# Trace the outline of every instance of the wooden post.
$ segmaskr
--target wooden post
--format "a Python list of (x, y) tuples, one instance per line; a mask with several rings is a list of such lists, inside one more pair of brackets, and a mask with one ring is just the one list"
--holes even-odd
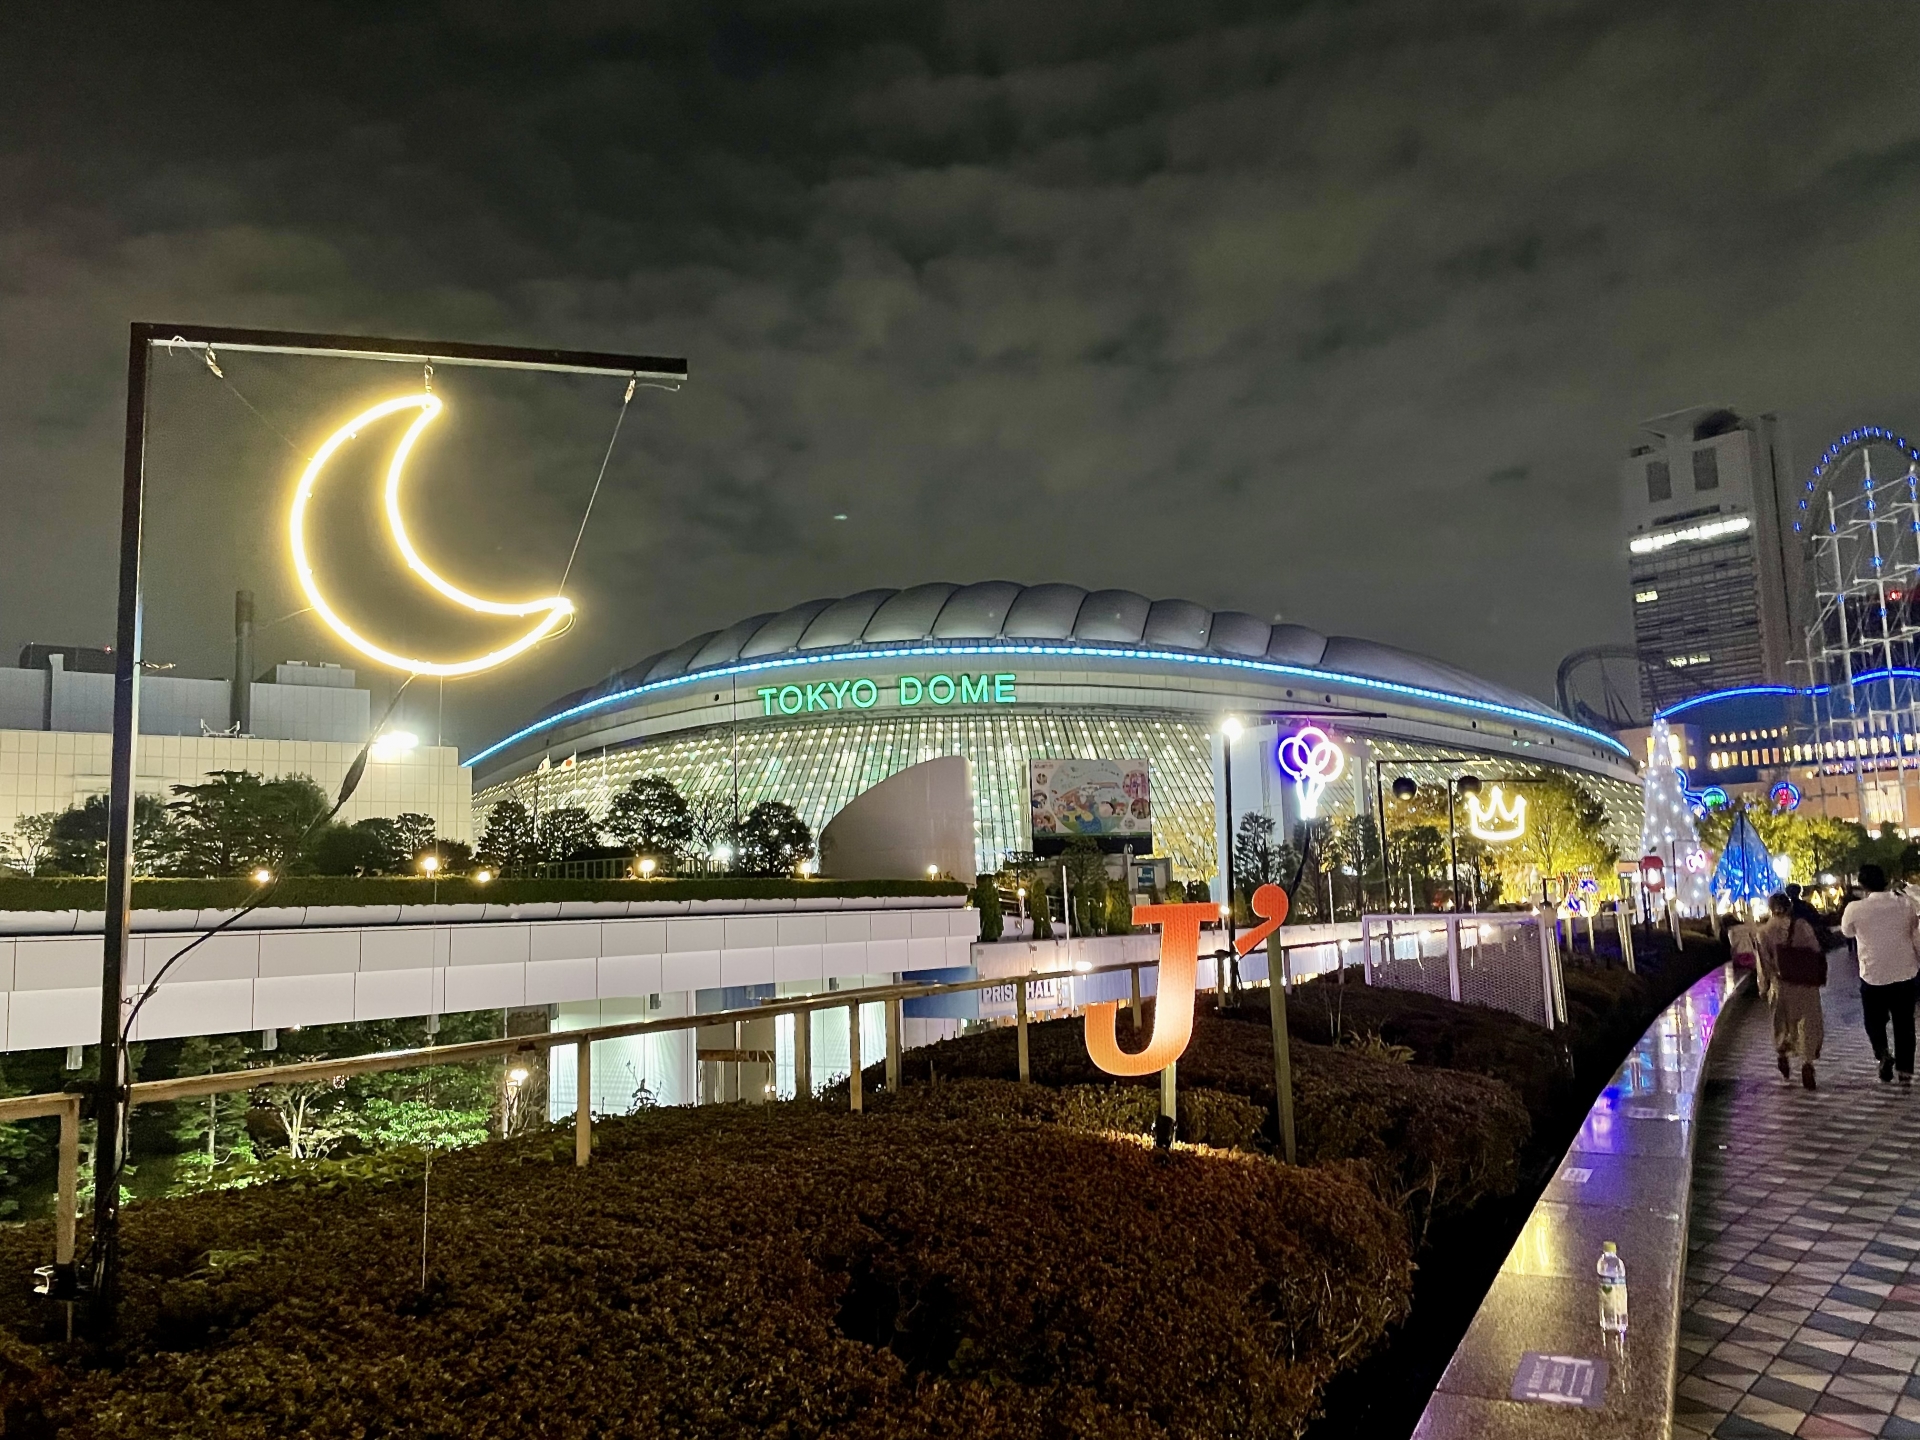
[(813, 1096), (811, 1073), (811, 1026), (812, 1012), (800, 1011), (794, 1014), (794, 1054), (795, 1098), (802, 1100), (811, 1100)]
[(885, 1083), (889, 1093), (897, 1093), (900, 1088), (901, 1048), (901, 1034), (903, 1014), (903, 1000), (896, 998), (886, 1002), (884, 1008), (886, 1035)]
[(58, 1142), (56, 1214), (56, 1262), (63, 1266), (71, 1265), (74, 1259), (80, 1112), (80, 1096), (75, 1094), (59, 1112), (60, 1128)]
[(860, 1007), (857, 1001), (848, 1008), (849, 1022), (849, 1049), (850, 1067), (849, 1090), (850, 1112), (857, 1113), (863, 1112), (862, 1067), (860, 1025)]
[(1297, 1163), (1290, 1070), (1290, 1041), (1287, 1022), (1286, 968), (1288, 961), (1277, 930), (1266, 939), (1269, 968), (1270, 1021), (1272, 1027), (1276, 1102), (1279, 1132), (1284, 1160), (1289, 1164)]
[(576, 1087), (575, 1154), (576, 1166), (583, 1168), (589, 1164), (592, 1137), (592, 1119), (591, 1110), (592, 1076), (591, 1043), (584, 1040), (576, 1043)]
[(1022, 1083), (1029, 1083), (1030, 1077), (1027, 1000), (1027, 979), (1023, 976), (1015, 980), (1015, 1001), (1017, 1041), (1017, 1058), (1018, 1080)]
[(1139, 966), (1130, 967), (1131, 1007), (1134, 1029), (1137, 1037), (1142, 1025), (1142, 1001)]

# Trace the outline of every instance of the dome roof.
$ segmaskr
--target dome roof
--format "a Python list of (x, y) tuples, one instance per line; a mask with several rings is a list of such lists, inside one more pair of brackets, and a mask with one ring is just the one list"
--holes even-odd
[(743, 662), (811, 652), (863, 652), (934, 643), (1049, 642), (1054, 645), (1210, 654), (1326, 670), (1330, 677), (1355, 676), (1501, 705), (1559, 720), (1558, 712), (1533, 698), (1436, 660), (1364, 639), (1326, 635), (1296, 624), (1270, 624), (1244, 612), (1212, 611), (1185, 599), (1152, 600), (1127, 590), (1087, 590), (1067, 584), (1021, 585), (1003, 580), (968, 584), (930, 583), (904, 590), (872, 589), (839, 599), (814, 599), (779, 613), (757, 615), (648, 657), (593, 686), (558, 700), (545, 712), (551, 714), (602, 695)]

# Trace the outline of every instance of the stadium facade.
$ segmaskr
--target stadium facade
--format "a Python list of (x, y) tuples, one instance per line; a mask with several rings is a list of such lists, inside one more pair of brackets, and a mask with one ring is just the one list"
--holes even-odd
[(1261, 808), (1283, 822), (1297, 815), (1272, 750), (1253, 737), (1314, 725), (1342, 744), (1344, 768), (1321, 797), (1320, 814), (1374, 812), (1384, 784), (1405, 773), (1423, 783), (1471, 771), (1490, 780), (1570, 771), (1607, 806), (1610, 832), (1625, 854), (1637, 845), (1641, 794), (1625, 747), (1528, 697), (1432, 659), (1368, 641), (1120, 590), (986, 582), (869, 591), (750, 617), (642, 660), (603, 683), (559, 699), (528, 724), (474, 755), (476, 817), (509, 796), (540, 810), (574, 804), (602, 814), (612, 795), (641, 773), (665, 776), (690, 795), (721, 795), (742, 813), (765, 798), (789, 802), (817, 829), (855, 796), (905, 767), (939, 756), (964, 755), (972, 764), (979, 868), (995, 869), (1006, 852), (1031, 850), (1029, 762), (1046, 759), (1148, 760), (1154, 846), (1183, 878), (1214, 878), (1220, 853), (1221, 723), (1231, 715), (1253, 732), (1234, 756), (1235, 813)]

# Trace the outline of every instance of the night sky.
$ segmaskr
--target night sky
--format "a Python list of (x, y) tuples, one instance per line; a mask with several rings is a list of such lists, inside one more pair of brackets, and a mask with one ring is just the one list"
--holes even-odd
[[(0, 51), (0, 657), (30, 641), (109, 641), (127, 321), (172, 319), (685, 354), (692, 382), (635, 398), (570, 583), (582, 621), (505, 677), (445, 687), (445, 734), (474, 749), (555, 696), (691, 634), (815, 596), (939, 579), (1061, 580), (1187, 598), (1417, 648), (1545, 696), (1562, 653), (1628, 634), (1618, 465), (1639, 418), (1700, 403), (1784, 416), (1798, 469), (1843, 425), (1920, 425), (1920, 109), (1912, 95), (1920, 6), (1829, 3), (1225, 4), (813, 2), (751, 6), (497, 3), (409, 7), (7, 6)], [(299, 457), (354, 405), (418, 385), (417, 369), (223, 356), (224, 384), (191, 355), (159, 356), (154, 405), (149, 656), (223, 675), (232, 589), (255, 588), (263, 622), (298, 609), (279, 526)], [(621, 384), (439, 370), (448, 410), (416, 469), (414, 532), (442, 570), (481, 593), (524, 599), (558, 580), (617, 409)], [(346, 540), (374, 480), (347, 470), (331, 530), (343, 589), (392, 639), (442, 634), (418, 593), (394, 584), (377, 534)], [(260, 658), (353, 659), (306, 616), (264, 633)]]

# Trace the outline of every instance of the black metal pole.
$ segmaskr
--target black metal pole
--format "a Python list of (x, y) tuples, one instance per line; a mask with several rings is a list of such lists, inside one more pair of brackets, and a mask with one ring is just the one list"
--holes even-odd
[[(1234, 811), (1231, 768), (1232, 760), (1232, 734), (1222, 730), (1225, 785), (1225, 814), (1226, 914), (1228, 941), (1227, 951), (1230, 956), (1237, 957), (1234, 883)], [(1224, 1002), (1226, 996), (1226, 977), (1216, 973), (1216, 992)], [(1236, 995), (1238, 988), (1238, 966), (1236, 958), (1230, 960)], [(1216, 961), (1217, 971), (1222, 962)]]
[(1448, 845), (1449, 849), (1449, 880), (1450, 906), (1456, 914), (1460, 909), (1459, 896), (1455, 812), (1455, 788), (1457, 777), (1448, 777), (1449, 823)]
[(96, 1103), (94, 1226), (89, 1263), (90, 1318), (97, 1329), (111, 1326), (117, 1297), (119, 1181), (126, 1135), (127, 1097), (126, 1048), (122, 1022), (124, 982), (130, 933), (134, 803), (133, 786), (142, 639), (142, 546), (145, 428), (149, 383), (149, 341), (140, 326), (134, 326), (129, 347), (117, 607), (115, 670), (101, 1005), (101, 1032)]
[(1378, 840), (1380, 845), (1383, 883), (1383, 911), (1390, 914), (1394, 909), (1391, 869), (1388, 862), (1387, 839), (1387, 815), (1384, 803), (1384, 790), (1382, 782), (1382, 762), (1377, 759), (1372, 762), (1375, 770), (1376, 800), (1378, 815)]

